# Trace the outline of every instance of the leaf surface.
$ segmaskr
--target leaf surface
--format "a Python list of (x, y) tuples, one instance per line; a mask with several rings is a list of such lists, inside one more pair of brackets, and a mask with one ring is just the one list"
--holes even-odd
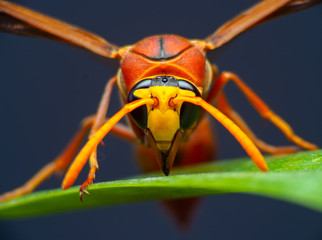
[(315, 210), (322, 211), (322, 151), (303, 152), (279, 157), (266, 157), (270, 171), (266, 173), (260, 172), (254, 165), (250, 159), (237, 159), (218, 162), (185, 169), (178, 169), (167, 177), (159, 175), (143, 175), (130, 179), (92, 184), (88, 189), (92, 196), (85, 196), (83, 204), (79, 199), (78, 187), (73, 187), (67, 190), (56, 189), (52, 190), (37, 192), (15, 199), (0, 204), (0, 218), (13, 218), (49, 214), (81, 209), (150, 200), (156, 200), (229, 193), (249, 193), (283, 200), (298, 204)]

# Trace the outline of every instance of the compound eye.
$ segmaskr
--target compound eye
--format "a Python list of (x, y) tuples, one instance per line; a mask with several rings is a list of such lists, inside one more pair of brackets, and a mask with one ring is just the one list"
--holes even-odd
[[(195, 105), (191, 103), (185, 102), (181, 104), (180, 115), (180, 127), (184, 129), (185, 130), (189, 129), (198, 119), (200, 115), (201, 111), (201, 107)], [(191, 83), (187, 81), (183, 80), (178, 80), (178, 85), (180, 89), (185, 90), (191, 91), (196, 95), (194, 96), (200, 97), (201, 95), (198, 89)]]
[[(147, 126), (147, 109), (146, 105), (144, 105), (142, 106), (137, 108), (130, 113), (130, 115), (134, 121), (141, 129), (145, 129)], [(152, 80), (150, 79), (146, 79), (139, 82), (133, 86), (128, 95), (127, 102), (128, 103), (132, 102), (141, 98), (135, 96), (134, 92), (139, 89), (146, 89), (150, 87), (152, 82)]]
[(201, 95), (198, 89), (191, 83), (185, 80), (178, 80), (178, 87), (183, 90), (188, 90), (196, 94), (194, 95), (196, 96), (201, 96)]
[(183, 104), (182, 102), (180, 113), (180, 127), (186, 130), (193, 126), (193, 125), (198, 119), (200, 115), (201, 111), (201, 107), (195, 105), (191, 103), (185, 102)]

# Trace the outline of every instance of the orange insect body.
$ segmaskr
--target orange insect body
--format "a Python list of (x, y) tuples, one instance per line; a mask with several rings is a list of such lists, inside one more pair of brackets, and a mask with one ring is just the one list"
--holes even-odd
[(125, 88), (129, 91), (133, 86), (136, 83), (142, 79), (158, 75), (164, 76), (165, 75), (176, 76), (190, 81), (201, 90), (204, 84), (206, 60), (205, 55), (200, 46), (193, 44), (187, 39), (173, 35), (160, 35), (146, 38), (136, 44), (126, 52), (124, 54), (121, 64), (122, 81), (124, 81)]

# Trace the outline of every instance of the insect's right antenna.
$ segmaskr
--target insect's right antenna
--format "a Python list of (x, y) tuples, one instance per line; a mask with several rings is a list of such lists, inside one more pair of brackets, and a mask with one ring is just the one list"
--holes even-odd
[(72, 186), (79, 174), (82, 169), (93, 151), (108, 133), (126, 114), (143, 105), (154, 105), (155, 101), (152, 97), (147, 99), (140, 99), (124, 105), (123, 108), (107, 121), (95, 134), (90, 137), (90, 139), (81, 150), (74, 160), (67, 172), (63, 181), (62, 186), (63, 189), (66, 189)]

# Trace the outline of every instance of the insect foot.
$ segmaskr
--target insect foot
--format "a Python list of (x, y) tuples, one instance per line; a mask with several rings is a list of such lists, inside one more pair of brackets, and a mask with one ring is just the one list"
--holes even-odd
[(83, 195), (85, 194), (91, 196), (91, 194), (83, 187), (82, 186), (79, 190), (80, 200), (83, 204), (84, 201), (83, 200)]

